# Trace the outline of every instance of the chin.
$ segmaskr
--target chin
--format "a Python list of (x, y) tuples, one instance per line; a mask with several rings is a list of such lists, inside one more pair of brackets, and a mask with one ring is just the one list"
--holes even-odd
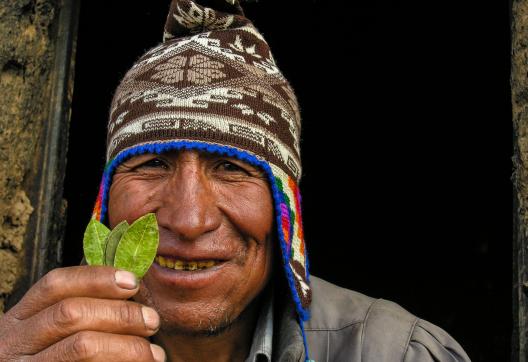
[(200, 313), (188, 314), (182, 319), (178, 318), (176, 315), (163, 313), (161, 316), (162, 321), (160, 330), (167, 335), (180, 335), (201, 337), (208, 336), (212, 337), (222, 334), (231, 328), (236, 322), (239, 316), (232, 316), (228, 313), (213, 316), (209, 315), (200, 315)]
[(155, 295), (146, 287), (142, 286), (139, 292), (133, 299), (138, 302), (154, 308), (159, 313), (161, 321), (160, 331), (166, 334), (171, 335), (202, 336), (215, 336), (227, 331), (245, 316), (246, 312), (251, 308), (241, 303), (237, 303), (233, 305), (228, 305), (225, 298), (193, 301), (187, 300), (182, 301), (174, 299), (174, 295), (169, 296)]

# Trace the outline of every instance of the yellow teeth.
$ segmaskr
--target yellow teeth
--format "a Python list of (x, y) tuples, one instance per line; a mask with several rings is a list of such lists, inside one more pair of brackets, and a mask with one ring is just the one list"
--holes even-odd
[(181, 270), (190, 271), (206, 269), (214, 266), (218, 263), (214, 260), (202, 261), (197, 262), (195, 261), (188, 262), (169, 258), (161, 256), (156, 256), (155, 260), (160, 266), (169, 268), (177, 270)]
[(165, 267), (166, 265), (166, 260), (165, 258), (161, 256), (157, 256), (156, 259), (157, 263), (160, 264), (160, 265)]

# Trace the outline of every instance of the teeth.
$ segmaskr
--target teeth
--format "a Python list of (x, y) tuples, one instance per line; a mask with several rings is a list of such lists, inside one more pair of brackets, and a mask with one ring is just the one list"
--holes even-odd
[(166, 259), (164, 257), (160, 256), (158, 258), (158, 262), (161, 266), (165, 267), (166, 265)]
[(215, 262), (213, 261), (202, 261), (204, 262), (199, 262), (197, 263), (198, 269), (210, 268), (211, 267), (215, 265)]
[(188, 262), (169, 258), (166, 258), (162, 256), (156, 256), (155, 260), (160, 266), (178, 270), (192, 271), (210, 268), (216, 265), (218, 263), (214, 260), (202, 261), (197, 262), (193, 261)]

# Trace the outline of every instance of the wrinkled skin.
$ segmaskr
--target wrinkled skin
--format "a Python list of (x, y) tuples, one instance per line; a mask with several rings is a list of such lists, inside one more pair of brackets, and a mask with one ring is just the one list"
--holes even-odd
[[(273, 222), (273, 205), (267, 180), (263, 171), (239, 160), (195, 151), (169, 152), (160, 156), (150, 154), (136, 157), (122, 164), (116, 171), (110, 191), (109, 216), (112, 228), (123, 220), (131, 222), (148, 212), (156, 213), (160, 231), (160, 245), (157, 253), (169, 255), (173, 252), (183, 251), (191, 255), (220, 256), (226, 260), (221, 274), (216, 282), (199, 289), (184, 289), (171, 286), (168, 281), (160, 279), (159, 268), (151, 268), (143, 280), (140, 291), (135, 300), (154, 308), (160, 313), (162, 322), (161, 329), (165, 347), (171, 346), (183, 335), (198, 337), (208, 334), (217, 334), (228, 326), (246, 337), (251, 335), (251, 323), (245, 323), (256, 314), (245, 315), (241, 321), (236, 320), (263, 289), (268, 281), (271, 270), (271, 244), (270, 238)], [(233, 321), (237, 321), (235, 326), (231, 325)]]
[[(161, 361), (167, 357), (173, 361), (243, 361), (249, 350), (257, 312), (255, 301), (270, 279), (272, 259), (273, 206), (268, 183), (262, 171), (239, 160), (191, 151), (137, 156), (123, 163), (116, 171), (110, 191), (109, 216), (111, 227), (126, 219), (129, 223), (148, 212), (156, 213), (160, 229), (160, 253), (167, 254), (185, 252), (187, 256), (206, 255), (222, 259), (212, 283), (206, 278), (197, 284), (183, 284), (183, 288), (171, 288), (171, 273), (154, 264), (140, 284), (132, 274), (109, 267), (84, 266), (55, 269), (35, 284), (17, 304), (0, 319), (0, 360), (107, 361)], [(147, 338), (164, 347), (166, 352)]]
[(81, 266), (55, 269), (47, 274), (26, 293), (22, 300), (0, 319), (0, 361), (162, 361), (166, 355), (158, 346), (151, 345), (145, 337), (153, 335), (159, 329), (159, 316), (154, 310), (126, 300), (137, 293), (139, 289), (134, 276), (130, 272), (118, 271), (111, 267), (99, 267)]

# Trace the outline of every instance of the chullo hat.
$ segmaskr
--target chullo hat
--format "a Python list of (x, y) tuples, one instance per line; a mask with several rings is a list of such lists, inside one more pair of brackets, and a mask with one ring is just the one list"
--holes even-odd
[(238, 158), (265, 170), (272, 190), (278, 236), (285, 274), (304, 334), (303, 322), (309, 318), (308, 308), (311, 300), (307, 259), (302, 226), (301, 197), (298, 185), (301, 175), (300, 142), (301, 117), (297, 100), (292, 88), (280, 71), (264, 38), (247, 18), (237, 0), (232, 5), (223, 0), (211, 1), (210, 8), (191, 0), (172, 0), (164, 30), (163, 42), (140, 57), (124, 77), (115, 92), (111, 105), (107, 138), (107, 161), (92, 217), (104, 222), (107, 217), (108, 194), (114, 172), (117, 166), (129, 157), (144, 153), (161, 153), (169, 150), (192, 149), (218, 153)]

